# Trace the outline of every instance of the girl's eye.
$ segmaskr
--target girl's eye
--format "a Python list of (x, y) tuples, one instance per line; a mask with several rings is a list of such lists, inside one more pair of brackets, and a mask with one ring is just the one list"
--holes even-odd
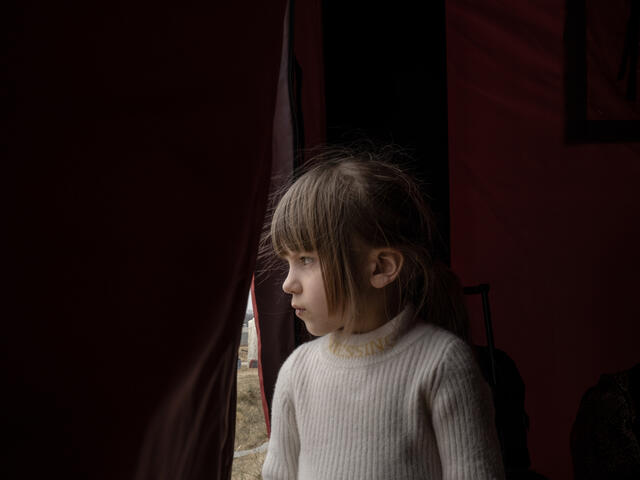
[(301, 258), (300, 256), (300, 261), (303, 265), (307, 265), (312, 263), (314, 258), (306, 256), (302, 256)]

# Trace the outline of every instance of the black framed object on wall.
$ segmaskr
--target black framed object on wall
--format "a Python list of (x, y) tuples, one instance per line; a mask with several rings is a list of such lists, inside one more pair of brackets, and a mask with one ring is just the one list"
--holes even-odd
[(640, 141), (640, 67), (638, 46), (640, 42), (640, 2), (633, 0), (613, 0), (606, 2), (590, 0), (567, 0), (564, 38), (565, 54), (565, 107), (566, 117), (565, 140), (569, 143), (635, 142)]

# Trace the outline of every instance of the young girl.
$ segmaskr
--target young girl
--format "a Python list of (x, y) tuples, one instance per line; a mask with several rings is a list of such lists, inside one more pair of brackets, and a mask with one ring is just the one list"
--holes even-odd
[(434, 263), (431, 253), (433, 232), (431, 215), (415, 182), (399, 168), (370, 154), (340, 151), (324, 156), (297, 179), (280, 200), (272, 218), (270, 238), (276, 254), (287, 261), (288, 273), (282, 289), (291, 296), (291, 304), (311, 335), (320, 337), (297, 348), (280, 368), (272, 404), (272, 432), (262, 473), (264, 479), (502, 479), (504, 475), (495, 426), (491, 393), (475, 362), (471, 349), (464, 340), (466, 319), (455, 277), (446, 269)]

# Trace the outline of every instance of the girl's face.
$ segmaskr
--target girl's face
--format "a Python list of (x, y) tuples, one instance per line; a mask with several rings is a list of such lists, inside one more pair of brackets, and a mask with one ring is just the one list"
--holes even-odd
[(296, 315), (304, 322), (307, 329), (313, 336), (320, 336), (325, 335), (343, 327), (345, 322), (340, 314), (329, 315), (322, 272), (317, 252), (290, 252), (284, 257), (288, 264), (289, 270), (282, 287), (284, 292), (291, 295), (291, 305), (296, 311)]

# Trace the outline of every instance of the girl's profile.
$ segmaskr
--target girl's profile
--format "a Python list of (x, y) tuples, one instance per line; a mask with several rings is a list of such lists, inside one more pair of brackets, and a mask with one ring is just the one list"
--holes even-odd
[(337, 149), (325, 154), (297, 178), (281, 197), (274, 212), (268, 238), (276, 254), (284, 260), (289, 271), (281, 288), (291, 298), (291, 306), (312, 335), (319, 337), (298, 347), (280, 368), (273, 399), (271, 439), (262, 474), (264, 479), (500, 479), (504, 477), (490, 391), (482, 376), (466, 341), (466, 317), (456, 276), (433, 259), (434, 228), (430, 210), (414, 180), (383, 154)]

